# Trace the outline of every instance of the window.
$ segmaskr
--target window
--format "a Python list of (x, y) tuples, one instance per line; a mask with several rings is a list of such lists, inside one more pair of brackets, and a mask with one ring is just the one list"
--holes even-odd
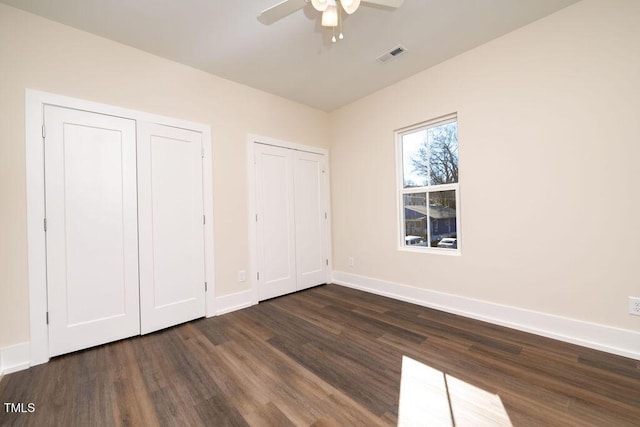
[(398, 153), (398, 194), (401, 229), (400, 247), (421, 250), (426, 252), (459, 253), (460, 245), (458, 229), (460, 224), (459, 204), (458, 132), (456, 115), (443, 118), (398, 131), (397, 135)]

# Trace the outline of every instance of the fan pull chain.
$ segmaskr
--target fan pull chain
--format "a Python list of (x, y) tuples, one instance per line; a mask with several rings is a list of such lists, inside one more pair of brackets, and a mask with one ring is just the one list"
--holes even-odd
[[(342, 30), (342, 9), (339, 4), (337, 8), (338, 19), (338, 23), (339, 35), (338, 37), (341, 41), (344, 37)], [(336, 38), (335, 31), (335, 27), (333, 27), (332, 30), (332, 39), (331, 39), (333, 43), (336, 43), (337, 39)]]
[(342, 7), (339, 7), (338, 10), (338, 16), (339, 34), (339, 38), (341, 41), (344, 37), (342, 31), (342, 21), (343, 23), (342, 14)]

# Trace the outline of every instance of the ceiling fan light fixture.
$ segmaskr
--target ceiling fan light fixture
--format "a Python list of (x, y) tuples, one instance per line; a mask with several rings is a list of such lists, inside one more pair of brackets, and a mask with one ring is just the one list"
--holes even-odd
[(321, 24), (325, 27), (336, 27), (338, 24), (338, 11), (336, 5), (330, 5), (323, 11), (322, 16), (322, 20)]
[(311, 0), (312, 5), (316, 10), (320, 12), (324, 12), (327, 8), (329, 4), (329, 0)]
[(358, 9), (360, 4), (360, 0), (340, 0), (340, 3), (347, 14), (352, 14)]

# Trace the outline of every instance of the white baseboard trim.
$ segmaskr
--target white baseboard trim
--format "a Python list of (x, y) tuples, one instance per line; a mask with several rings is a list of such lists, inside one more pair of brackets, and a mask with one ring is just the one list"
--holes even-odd
[(216, 297), (216, 309), (215, 314), (218, 315), (224, 314), (249, 307), (254, 305), (253, 298), (253, 293), (250, 289), (232, 294), (219, 297)]
[(433, 291), (338, 271), (333, 271), (333, 283), (443, 311), (551, 338), (635, 359), (640, 361), (640, 333), (629, 330), (607, 326), (520, 308)]
[(30, 365), (29, 361), (30, 359), (30, 346), (28, 342), (18, 344), (9, 346), (8, 347), (0, 348), (0, 376), (23, 370), (28, 369)]

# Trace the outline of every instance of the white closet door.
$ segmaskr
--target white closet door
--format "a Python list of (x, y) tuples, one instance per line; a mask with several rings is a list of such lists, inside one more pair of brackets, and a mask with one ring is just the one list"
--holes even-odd
[(325, 156), (318, 154), (300, 151), (294, 151), (294, 160), (295, 214), (296, 254), (297, 291), (325, 283), (327, 278), (327, 252), (325, 247), (326, 223), (323, 188), (323, 182), (326, 171)]
[(139, 334), (138, 265), (136, 190), (136, 150), (135, 121), (93, 113), (50, 106), (45, 106), (45, 172), (47, 231), (46, 235), (49, 330), (49, 355), (53, 356)]
[(260, 301), (296, 291), (296, 272), (294, 208), (293, 161), (291, 150), (262, 144), (255, 144), (255, 179), (257, 219), (257, 251), (259, 278), (258, 295)]
[(205, 316), (203, 193), (202, 172), (202, 135), (197, 132), (149, 123), (138, 123), (138, 167), (140, 272), (141, 332), (147, 333), (169, 326)]

